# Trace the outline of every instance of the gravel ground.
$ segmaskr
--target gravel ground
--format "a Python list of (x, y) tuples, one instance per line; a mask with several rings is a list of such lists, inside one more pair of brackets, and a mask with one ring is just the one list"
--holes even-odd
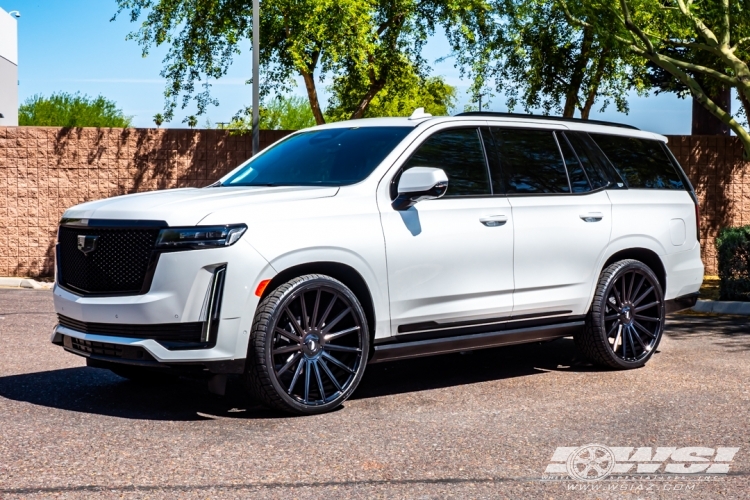
[[(0, 498), (327, 498), (750, 498), (750, 319), (686, 315), (671, 317), (660, 350), (645, 368), (633, 371), (599, 371), (577, 361), (572, 339), (370, 366), (356, 395), (340, 410), (323, 416), (293, 418), (267, 411), (245, 397), (239, 380), (231, 381), (227, 397), (210, 395), (202, 382), (184, 379), (162, 385), (139, 386), (100, 369), (86, 368), (84, 360), (48, 343), (54, 320), (51, 292), (4, 289), (0, 291)], [(556, 447), (577, 447), (591, 443), (617, 447), (739, 447), (728, 475), (683, 477), (664, 475), (648, 480), (583, 483), (541, 480)], [(599, 487), (599, 491), (580, 491), (584, 487)]]

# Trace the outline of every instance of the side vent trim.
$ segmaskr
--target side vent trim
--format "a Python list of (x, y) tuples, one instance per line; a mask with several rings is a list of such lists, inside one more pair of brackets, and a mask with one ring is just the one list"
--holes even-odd
[(201, 319), (205, 318), (203, 329), (201, 335), (201, 342), (215, 344), (218, 331), (223, 293), (224, 284), (226, 273), (227, 265), (225, 264), (215, 268), (211, 282), (201, 314)]

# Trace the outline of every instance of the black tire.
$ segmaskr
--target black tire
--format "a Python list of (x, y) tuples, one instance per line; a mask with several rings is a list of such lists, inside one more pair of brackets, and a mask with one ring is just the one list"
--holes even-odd
[(363, 308), (354, 293), (342, 283), (328, 276), (312, 274), (293, 279), (279, 286), (260, 302), (255, 316), (248, 349), (247, 378), (248, 387), (255, 397), (271, 408), (295, 414), (309, 415), (323, 413), (337, 408), (353, 393), (361, 379), (367, 362), (370, 341), (368, 327)]
[(663, 334), (665, 311), (663, 291), (658, 279), (652, 270), (640, 261), (632, 260), (622, 260), (607, 267), (601, 274), (587, 318), (585, 327), (575, 338), (576, 345), (586, 358), (598, 365), (618, 369), (632, 369), (644, 366), (656, 350)]

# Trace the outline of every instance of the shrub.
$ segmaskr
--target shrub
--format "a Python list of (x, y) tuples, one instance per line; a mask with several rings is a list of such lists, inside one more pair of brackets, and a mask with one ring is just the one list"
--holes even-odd
[(750, 225), (741, 227), (723, 228), (716, 239), (716, 243), (718, 254), (718, 269), (720, 281), (720, 300), (750, 301)]
[(117, 128), (126, 128), (130, 126), (132, 117), (124, 115), (123, 111), (118, 109), (116, 103), (101, 96), (94, 98), (84, 95), (60, 92), (62, 93), (54, 93), (48, 98), (38, 94), (28, 98), (19, 108), (19, 125), (24, 126), (90, 127)]

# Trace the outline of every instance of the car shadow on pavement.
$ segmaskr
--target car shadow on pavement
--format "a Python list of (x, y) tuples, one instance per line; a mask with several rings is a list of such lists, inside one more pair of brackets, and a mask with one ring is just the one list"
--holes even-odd
[(706, 340), (722, 346), (733, 352), (750, 350), (750, 317), (691, 313), (686, 314), (682, 313), (673, 315), (667, 318), (665, 334), (674, 340), (684, 340), (701, 336), (705, 336)]
[(223, 397), (208, 393), (206, 380), (182, 378), (150, 384), (137, 383), (126, 380), (105, 369), (79, 367), (0, 377), (0, 397), (57, 409), (134, 419), (179, 421), (194, 420), (209, 420), (215, 415), (229, 414), (241, 407), (246, 417), (269, 418), (274, 415), (245, 396), (242, 390), (236, 387), (239, 381), (232, 381), (227, 390), (227, 396)]
[[(266, 409), (246, 395), (242, 381), (239, 377), (230, 379), (225, 397), (217, 396), (208, 392), (205, 380), (182, 378), (171, 381), (151, 384), (139, 384), (122, 379), (108, 370), (85, 367), (79, 367), (0, 377), (0, 397), (50, 408), (131, 419), (181, 421), (195, 421), (221, 418), (262, 419), (288, 417), (288, 415)], [(583, 371), (597, 370), (589, 365), (576, 361), (576, 350), (572, 339), (566, 338), (549, 342), (514, 346), (371, 365), (351, 399), (360, 399), (435, 389), (538, 374), (552, 370)]]
[(550, 371), (599, 371), (600, 369), (578, 359), (578, 354), (572, 338), (564, 338), (551, 341), (449, 354), (371, 365), (367, 370), (359, 387), (351, 399), (357, 399), (443, 388), (446, 387), (540, 374)]

